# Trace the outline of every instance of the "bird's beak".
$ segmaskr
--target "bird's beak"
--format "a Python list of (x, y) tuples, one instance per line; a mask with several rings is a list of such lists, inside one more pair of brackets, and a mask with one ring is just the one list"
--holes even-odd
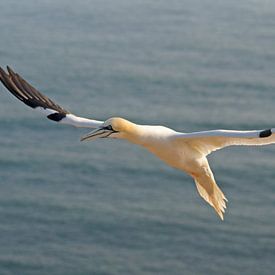
[(99, 128), (98, 128), (81, 137), (81, 141), (96, 140), (94, 139), (101, 138), (106, 138), (110, 136), (112, 134), (117, 132), (113, 130), (106, 129), (106, 127), (101, 127)]

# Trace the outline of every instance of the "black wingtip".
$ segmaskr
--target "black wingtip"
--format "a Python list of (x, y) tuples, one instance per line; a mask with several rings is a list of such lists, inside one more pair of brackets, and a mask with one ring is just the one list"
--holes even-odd
[(17, 74), (8, 66), (7, 65), (7, 70), (10, 76), (13, 77)]
[(9, 74), (14, 73), (10, 67), (8, 65), (7, 68), (8, 73), (5, 71), (0, 65), (0, 79), (4, 79), (4, 76), (8, 76), (8, 75), (9, 72)]
[(2, 79), (2, 75), (5, 75), (6, 73), (4, 69), (0, 66), (0, 79)]
[[(10, 66), (7, 66), (7, 72), (2, 68), (0, 66), (0, 80), (7, 89), (10, 92), (16, 97), (31, 108), (41, 107), (45, 109), (48, 108), (56, 111), (62, 114), (69, 114), (69, 112), (54, 102), (46, 96), (41, 93), (26, 81), (18, 74), (13, 71)], [(56, 116), (51, 119), (60, 119)]]
[(11, 68), (7, 65), (7, 70), (9, 74), (12, 74), (13, 72)]
[(54, 121), (58, 122), (61, 121), (65, 116), (66, 118), (66, 114), (62, 113), (55, 113), (48, 115), (47, 118)]
[(7, 70), (10, 76), (13, 76), (17, 74), (10, 68), (12, 67), (7, 66)]
[(271, 129), (267, 129), (262, 131), (261, 131), (259, 135), (260, 138), (264, 138), (268, 137), (272, 135), (272, 130)]

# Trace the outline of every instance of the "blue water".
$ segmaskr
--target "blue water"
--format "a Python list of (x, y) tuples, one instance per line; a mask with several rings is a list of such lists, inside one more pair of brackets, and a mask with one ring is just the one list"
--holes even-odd
[[(82, 143), (78, 140), (87, 130), (60, 126), (50, 122), (16, 100), (1, 85), (0, 95), (0, 274), (192, 274), (275, 274), (275, 146), (251, 148), (237, 147), (224, 149), (209, 156), (209, 160), (219, 184), (229, 200), (225, 221), (221, 222), (212, 209), (198, 196), (191, 178), (167, 166), (144, 150), (121, 141), (104, 140)], [(241, 0), (237, 1), (189, 0), (152, 1), (136, 0), (34, 1), (0, 0), (0, 64), (11, 66), (39, 89), (75, 114), (104, 120), (111, 116), (123, 116), (138, 123), (161, 124), (186, 132), (221, 128), (249, 130), (275, 127), (275, 3), (271, 1)]]

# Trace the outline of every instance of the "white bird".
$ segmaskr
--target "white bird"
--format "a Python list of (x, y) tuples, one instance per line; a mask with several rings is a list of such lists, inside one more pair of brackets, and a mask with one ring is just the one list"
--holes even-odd
[(98, 138), (113, 138), (124, 139), (130, 142), (144, 147), (163, 161), (170, 166), (176, 168), (185, 172), (194, 179), (197, 189), (202, 198), (212, 206), (222, 220), (226, 205), (227, 199), (216, 183), (214, 177), (207, 160), (207, 155), (216, 150), (233, 145), (265, 145), (275, 143), (275, 128), (263, 130), (242, 131), (224, 130), (216, 130), (187, 133), (178, 132), (163, 126), (139, 125), (122, 118), (115, 117), (102, 121), (84, 118), (76, 116), (55, 103), (50, 99), (38, 91), (28, 83), (20, 76), (7, 67), (8, 74), (0, 67), (0, 80), (9, 91), (16, 97), (24, 103), (34, 109), (40, 111), (47, 116), (47, 118), (61, 124), (71, 125), (77, 127), (96, 128), (81, 138), (81, 141), (88, 140), (94, 140)]

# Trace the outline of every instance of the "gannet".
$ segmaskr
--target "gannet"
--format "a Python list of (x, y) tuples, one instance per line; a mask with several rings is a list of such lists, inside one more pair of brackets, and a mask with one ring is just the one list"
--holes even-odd
[(63, 124), (86, 128), (94, 128), (94, 130), (83, 136), (80, 141), (90, 141), (99, 138), (111, 138), (127, 140), (131, 143), (136, 144), (145, 148), (156, 156), (170, 166), (185, 172), (193, 178), (199, 194), (205, 201), (211, 205), (222, 220), (226, 207), (227, 200), (224, 194), (216, 183), (208, 162), (207, 157), (210, 153), (228, 146), (237, 145), (265, 145), (275, 143), (275, 128), (262, 130), (243, 131), (229, 130), (215, 130), (187, 133), (178, 132), (163, 126), (142, 125), (136, 124), (124, 118), (114, 117), (102, 121), (80, 117), (73, 114), (57, 104), (33, 87), (18, 74), (8, 67), (6, 73), (0, 66), (0, 79), (4, 86), (18, 99), (30, 107), (41, 112), (50, 120)]

